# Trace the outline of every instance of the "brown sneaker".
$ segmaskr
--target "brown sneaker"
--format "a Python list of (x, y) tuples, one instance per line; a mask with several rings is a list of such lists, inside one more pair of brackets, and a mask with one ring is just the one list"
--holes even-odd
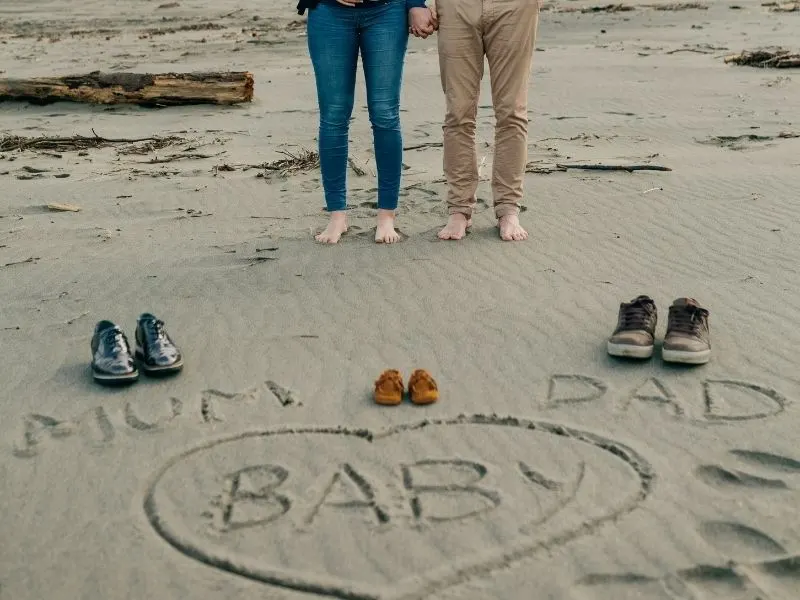
[(409, 379), (408, 388), (412, 403), (419, 405), (430, 404), (436, 402), (439, 397), (438, 387), (436, 382), (428, 371), (422, 369), (418, 369), (414, 371)]
[(404, 388), (402, 377), (399, 371), (395, 369), (387, 369), (381, 373), (379, 377), (375, 382), (374, 395), (374, 399), (377, 404), (384, 405), (397, 405), (401, 403), (403, 398)]
[(708, 324), (709, 311), (701, 307), (697, 301), (691, 298), (680, 298), (675, 300), (669, 311), (668, 324), (662, 351), (662, 357), (665, 362), (696, 364), (704, 364), (710, 360), (711, 351), (709, 323)]
[(657, 309), (655, 303), (649, 296), (640, 295), (629, 303), (622, 303), (619, 310), (618, 321), (616, 328), (607, 342), (607, 353), (613, 356), (635, 358), (648, 358), (652, 356), (654, 347), (654, 337), (657, 321)]

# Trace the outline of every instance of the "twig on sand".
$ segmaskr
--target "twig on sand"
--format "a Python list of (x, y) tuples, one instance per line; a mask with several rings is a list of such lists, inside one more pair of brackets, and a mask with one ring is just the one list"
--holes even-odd
[(144, 155), (155, 151), (160, 150), (172, 145), (176, 145), (187, 141), (183, 138), (170, 136), (166, 137), (154, 138), (150, 140), (143, 140), (142, 143), (137, 142), (128, 144), (121, 147), (116, 150), (119, 155)]
[(242, 7), (231, 12), (224, 14), (217, 18), (221, 19), (228, 18), (244, 11)]
[(368, 173), (364, 169), (357, 165), (356, 161), (352, 157), (348, 157), (348, 163), (355, 175), (360, 177), (365, 175)]
[(688, 52), (702, 54), (713, 54), (713, 51), (696, 48), (681, 48), (668, 51), (664, 54), (670, 55), (683, 52)]
[(607, 5), (602, 5), (582, 7), (569, 7), (557, 8), (554, 12), (565, 13), (598, 13), (602, 12), (607, 13), (613, 13), (633, 11), (636, 10), (634, 6), (619, 4), (605, 4)]
[(652, 8), (657, 11), (680, 11), (693, 9), (702, 10), (708, 10), (708, 5), (698, 2), (683, 2), (681, 3), (646, 5), (650, 8)]
[(17, 261), (10, 262), (3, 265), (3, 267), (7, 267), (24, 264), (29, 263), (33, 263), (39, 260), (39, 258), (37, 257), (29, 257), (28, 259)]
[(278, 257), (274, 256), (267, 256), (262, 255), (258, 256), (254, 256), (242, 259), (249, 264), (245, 265), (248, 267), (263, 263), (270, 261), (278, 260)]
[(89, 313), (88, 311), (80, 314), (68, 320), (67, 320), (65, 324), (70, 325), (74, 323), (78, 320), (90, 314)]
[(575, 169), (588, 170), (611, 171), (623, 171), (630, 172), (647, 170), (660, 171), (673, 171), (668, 167), (657, 165), (644, 164), (622, 165), (598, 164), (555, 164), (558, 169)]
[(430, 148), (439, 148), (443, 147), (443, 142), (425, 142), (427, 143), (422, 143), (414, 145), (404, 147), (403, 150), (405, 151), (418, 150)]
[(627, 5), (621, 4), (610, 4), (598, 6), (583, 7), (578, 10), (583, 13), (590, 13), (605, 12), (612, 13), (634, 11), (635, 7)]
[(779, 48), (772, 50), (762, 49), (750, 51), (744, 51), (738, 54), (730, 55), (724, 58), (725, 63), (763, 68), (800, 68), (800, 54), (791, 52), (787, 50)]
[(150, 142), (148, 150), (155, 149), (155, 146), (162, 147), (184, 141), (181, 137), (171, 136), (161, 137), (153, 136), (138, 138), (107, 138), (100, 136), (92, 129), (93, 136), (86, 136), (78, 135), (66, 137), (49, 137), (3, 136), (0, 140), (0, 152), (17, 150), (21, 151), (28, 150), (54, 150), (58, 151), (83, 150), (91, 148), (98, 148), (111, 146), (119, 144), (134, 144), (144, 142)]
[(746, 143), (751, 142), (770, 142), (779, 139), (791, 139), (800, 137), (800, 133), (788, 131), (783, 131), (775, 135), (762, 135), (749, 133), (736, 136), (714, 136), (701, 140), (697, 140), (698, 143), (710, 145), (715, 145), (736, 150), (740, 150), (746, 147)]
[(184, 159), (206, 159), (215, 157), (225, 153), (223, 152), (225, 151), (214, 154), (190, 153), (180, 153), (174, 154), (161, 158), (153, 158), (146, 162), (146, 164), (162, 164)]
[(529, 162), (526, 166), (525, 171), (526, 173), (537, 174), (550, 174), (556, 172), (564, 172), (568, 169), (560, 165), (555, 165), (551, 163)]

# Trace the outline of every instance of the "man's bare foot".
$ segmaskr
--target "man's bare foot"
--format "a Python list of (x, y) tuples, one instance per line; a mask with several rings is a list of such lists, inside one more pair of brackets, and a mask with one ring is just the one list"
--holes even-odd
[(466, 230), (471, 226), (472, 221), (464, 215), (460, 213), (450, 214), (447, 223), (443, 229), (439, 232), (438, 237), (443, 240), (461, 240), (466, 234)]
[(505, 215), (498, 220), (501, 239), (505, 241), (522, 241), (528, 239), (528, 233), (520, 224), (519, 219), (517, 215)]
[(348, 228), (347, 229), (346, 211), (335, 211), (330, 213), (330, 219), (328, 224), (324, 231), (314, 237), (318, 242), (328, 244), (336, 244), (339, 240), (342, 234), (346, 233)]
[(390, 210), (378, 209), (377, 224), (375, 239), (375, 243), (383, 243), (390, 244), (398, 242), (401, 238), (394, 228), (395, 214), (395, 210)]

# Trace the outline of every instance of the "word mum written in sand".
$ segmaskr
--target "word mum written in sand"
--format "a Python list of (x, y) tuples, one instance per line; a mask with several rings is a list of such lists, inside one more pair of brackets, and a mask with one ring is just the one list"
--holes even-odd
[[(117, 411), (101, 405), (74, 415), (26, 414), (20, 418), (20, 434), (13, 445), (13, 454), (19, 458), (30, 458), (40, 455), (49, 442), (81, 439), (90, 446), (101, 448), (115, 442), (119, 429), (147, 435), (165, 433), (186, 423), (211, 425), (228, 421), (246, 423), (249, 429), (255, 422), (271, 423), (272, 410), (303, 406), (292, 391), (271, 380), (238, 392), (229, 392), (213, 389), (204, 390), (189, 402), (175, 397), (154, 402), (149, 396), (146, 400), (128, 401)], [(762, 384), (730, 379), (711, 379), (695, 382), (690, 393), (679, 393), (666, 381), (653, 377), (613, 389), (609, 383), (596, 377), (578, 374), (554, 374), (543, 384), (541, 396), (532, 398), (530, 409), (549, 413), (561, 409), (578, 410), (582, 407), (600, 406), (624, 412), (645, 407), (661, 408), (672, 418), (699, 424), (720, 424), (769, 418), (783, 413), (790, 400), (775, 389)]]

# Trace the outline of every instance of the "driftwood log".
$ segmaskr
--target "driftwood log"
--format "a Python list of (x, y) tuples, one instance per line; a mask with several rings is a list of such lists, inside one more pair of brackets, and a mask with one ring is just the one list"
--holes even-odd
[(232, 105), (252, 101), (254, 82), (253, 74), (246, 72), (171, 73), (154, 74), (114, 73), (93, 72), (85, 75), (23, 79), (0, 79), (0, 101), (25, 101), (36, 104), (47, 104), (60, 101), (70, 101), (97, 104), (133, 104), (143, 106), (168, 106), (198, 104)]

